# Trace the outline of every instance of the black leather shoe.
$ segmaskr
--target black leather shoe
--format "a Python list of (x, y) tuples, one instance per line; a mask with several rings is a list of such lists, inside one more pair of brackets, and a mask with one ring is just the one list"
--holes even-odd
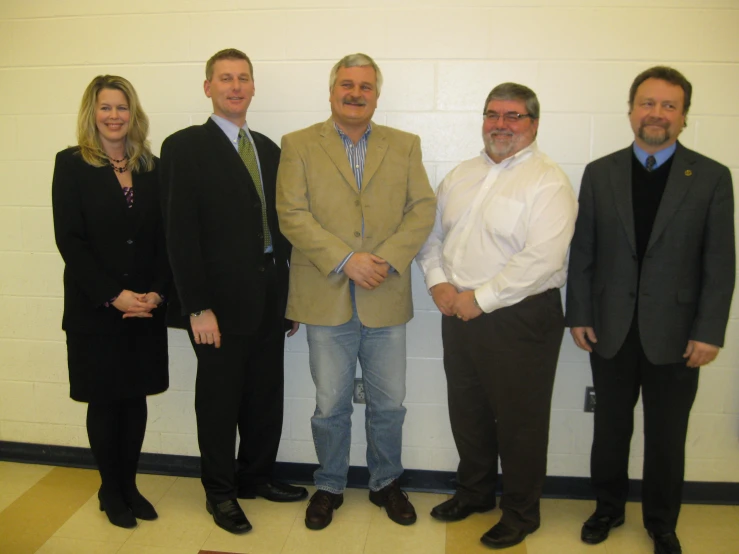
[(529, 531), (511, 527), (501, 521), (495, 525), (482, 536), (480, 540), (485, 545), (495, 549), (507, 548), (519, 544), (524, 540), (526, 536), (532, 533), (538, 529), (538, 524), (537, 527)]
[(377, 506), (384, 507), (389, 518), (396, 523), (403, 525), (410, 525), (416, 522), (417, 518), (417, 514), (406, 493), (402, 491), (397, 480), (394, 480), (388, 485), (377, 491), (369, 491), (369, 497), (370, 501)]
[(251, 530), (252, 526), (246, 517), (243, 511), (236, 500), (230, 499), (220, 503), (214, 503), (206, 499), (206, 508), (209, 514), (213, 516), (214, 521), (218, 526), (227, 531), (234, 534), (244, 534)]
[(134, 528), (138, 525), (136, 519), (128, 506), (120, 495), (104, 494), (101, 488), (98, 493), (99, 507), (100, 511), (104, 511), (111, 524), (124, 528)]
[(462, 502), (455, 496), (433, 508), (431, 512), (431, 516), (436, 519), (441, 521), (450, 522), (463, 520), (473, 513), (482, 513), (495, 509), (495, 504), (487, 506), (482, 506), (467, 504)]
[(317, 490), (312, 497), (306, 511), (305, 524), (307, 528), (314, 530), (320, 530), (325, 528), (331, 523), (333, 511), (339, 508), (343, 503), (343, 493), (336, 494), (321, 490)]
[(249, 499), (260, 497), (273, 502), (293, 502), (302, 500), (308, 497), (308, 491), (303, 487), (299, 487), (284, 483), (274, 481), (256, 485), (239, 487), (238, 498)]
[(598, 516), (594, 513), (583, 525), (581, 532), (581, 540), (588, 544), (598, 544), (604, 541), (608, 538), (610, 530), (624, 524), (625, 518), (623, 514), (616, 516)]
[(649, 536), (654, 541), (655, 549), (655, 554), (682, 554), (682, 549), (675, 532), (671, 532), (660, 534), (656, 534), (650, 531), (649, 532)]

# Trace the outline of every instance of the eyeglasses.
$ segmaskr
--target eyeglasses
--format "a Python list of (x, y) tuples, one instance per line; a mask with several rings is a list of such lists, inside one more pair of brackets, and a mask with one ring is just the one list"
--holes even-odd
[(528, 117), (528, 118), (535, 119), (529, 114), (522, 114), (514, 112), (499, 113), (492, 111), (488, 111), (483, 113), (484, 118), (489, 121), (498, 121), (498, 119), (502, 117), (504, 121), (510, 123), (514, 123)]

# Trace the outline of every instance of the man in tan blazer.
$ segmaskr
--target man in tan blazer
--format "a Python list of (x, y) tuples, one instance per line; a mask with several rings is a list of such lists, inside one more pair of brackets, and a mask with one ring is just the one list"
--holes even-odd
[(413, 317), (410, 264), (431, 230), (435, 215), (435, 198), (422, 164), (420, 142), (417, 136), (371, 122), (382, 85), (381, 70), (369, 56), (356, 54), (344, 57), (332, 68), (329, 85), (332, 118), (284, 137), (277, 183), (277, 207), (281, 231), (293, 245), (287, 317), (306, 324), (310, 355), (310, 368), (316, 388), (316, 409), (311, 421), (319, 465), (314, 477), (317, 490), (307, 509), (305, 522), (308, 529), (323, 529), (331, 522), (334, 509), (341, 507), (349, 464), (353, 383), (358, 358), (361, 364), (366, 398), (367, 461), (371, 502), (386, 508), (389, 518), (403, 526), (416, 522), (416, 512), (397, 482), (402, 473), (401, 450), (406, 371), (405, 324)]

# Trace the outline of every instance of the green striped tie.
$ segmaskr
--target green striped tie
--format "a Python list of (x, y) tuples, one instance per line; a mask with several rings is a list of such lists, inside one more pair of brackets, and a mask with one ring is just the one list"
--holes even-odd
[(271, 237), (268, 223), (266, 207), (256, 156), (252, 143), (247, 137), (244, 129), (240, 129), (239, 134), (238, 151), (240, 156), (253, 180), (255, 188), (259, 196), (261, 203), (262, 222), (265, 251), (271, 244)]

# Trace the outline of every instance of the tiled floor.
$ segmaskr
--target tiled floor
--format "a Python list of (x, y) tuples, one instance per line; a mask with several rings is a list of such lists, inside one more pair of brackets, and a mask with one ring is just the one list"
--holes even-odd
[[(139, 475), (139, 488), (156, 506), (160, 516), (156, 522), (140, 522), (136, 529), (128, 530), (112, 526), (98, 509), (96, 495), (100, 479), (95, 471), (0, 462), (0, 554), (197, 554), (201, 552), (264, 554), (469, 554), (492, 551), (480, 544), (479, 537), (500, 517), (500, 510), (474, 515), (462, 522), (446, 524), (435, 521), (428, 514), (432, 507), (448, 497), (436, 494), (410, 493), (419, 515), (418, 523), (408, 528), (391, 523), (382, 510), (369, 503), (366, 490), (348, 489), (344, 505), (336, 512), (333, 523), (324, 531), (309, 531), (303, 524), (305, 503), (277, 504), (260, 499), (240, 501), (255, 529), (246, 535), (234, 536), (216, 527), (204, 507), (204, 495), (199, 481), (194, 479), (147, 475)], [(579, 541), (580, 524), (593, 509), (593, 502), (545, 499), (542, 503), (542, 526), (522, 544), (504, 551), (509, 554), (651, 554), (653, 546), (640, 524), (640, 507), (633, 503), (627, 507), (627, 524), (613, 531), (608, 541), (596, 546), (585, 545)], [(678, 532), (686, 554), (734, 554), (739, 552), (739, 506), (709, 506), (687, 505), (683, 507)]]

